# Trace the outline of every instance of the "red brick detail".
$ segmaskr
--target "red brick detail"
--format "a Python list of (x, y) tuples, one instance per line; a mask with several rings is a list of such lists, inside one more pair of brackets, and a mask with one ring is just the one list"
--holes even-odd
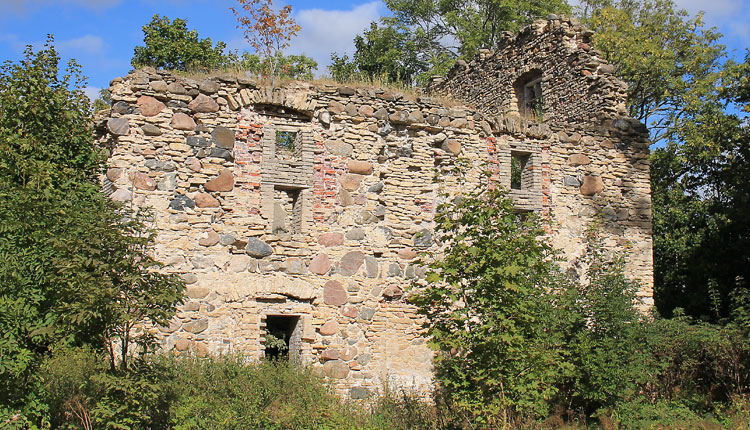
[(339, 204), (338, 197), (340, 187), (339, 176), (347, 173), (347, 166), (348, 158), (344, 157), (334, 156), (326, 153), (323, 142), (319, 140), (316, 144), (317, 148), (313, 163), (313, 219), (317, 222), (329, 222), (333, 213), (334, 208)]

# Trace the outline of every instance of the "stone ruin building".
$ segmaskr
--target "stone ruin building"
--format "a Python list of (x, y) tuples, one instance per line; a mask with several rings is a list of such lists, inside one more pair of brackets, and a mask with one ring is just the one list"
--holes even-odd
[(194, 79), (145, 68), (113, 80), (109, 89), (114, 106), (99, 120), (99, 141), (111, 149), (104, 187), (112, 199), (154, 209), (158, 236), (154, 253), (170, 273), (179, 273), (188, 284), (187, 299), (169, 326), (154, 329), (166, 349), (202, 355), (241, 352), (252, 358), (282, 354), (278, 343), (266, 346), (268, 333), (285, 340), (289, 354), (331, 376), (342, 393), (360, 399), (386, 382), (426, 390), (432, 385), (431, 352), (421, 334), (423, 319), (405, 299), (412, 282), (423, 277), (426, 269), (413, 263), (420, 251), (434, 249), (431, 228), (442, 193), (489, 185), (482, 172), (489, 168), (498, 183), (509, 189), (519, 211), (536, 211), (552, 217), (551, 240), (574, 269), (584, 249), (583, 239), (587, 225), (594, 220), (601, 222), (606, 246), (626, 254), (628, 273), (641, 282), (640, 297), (645, 308), (652, 306), (652, 241), (647, 128), (626, 116), (626, 88), (588, 41), (592, 34), (572, 19), (551, 16), (515, 34), (505, 34), (497, 52), (484, 51), (471, 63), (458, 62), (445, 79), (433, 79), (425, 96), (412, 96), (388, 89), (301, 82), (264, 85), (253, 80), (224, 75)]

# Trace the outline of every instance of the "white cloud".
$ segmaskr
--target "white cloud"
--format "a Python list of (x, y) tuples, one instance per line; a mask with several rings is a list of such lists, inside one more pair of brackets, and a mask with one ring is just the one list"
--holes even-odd
[(86, 86), (83, 90), (85, 94), (91, 101), (92, 102), (98, 98), (101, 88), (93, 86)]
[(747, 7), (742, 1), (730, 0), (713, 0), (709, 2), (702, 0), (675, 0), (678, 7), (685, 9), (693, 16), (700, 12), (704, 12), (703, 18), (708, 27), (717, 27), (719, 31), (730, 39), (722, 42), (733, 44), (740, 44), (746, 46), (750, 43), (750, 12)]
[(319, 72), (324, 72), (330, 61), (331, 53), (345, 54), (352, 55), (354, 51), (353, 39), (356, 35), (361, 33), (374, 21), (378, 20), (384, 7), (380, 1), (372, 1), (357, 6), (350, 10), (303, 9), (298, 12), (295, 17), (302, 29), (287, 51), (288, 54), (304, 54), (315, 59), (319, 65)]
[(95, 36), (89, 34), (78, 38), (58, 41), (54, 44), (58, 50), (68, 56), (73, 57), (77, 57), (81, 54), (99, 54), (104, 46), (104, 42), (101, 37)]

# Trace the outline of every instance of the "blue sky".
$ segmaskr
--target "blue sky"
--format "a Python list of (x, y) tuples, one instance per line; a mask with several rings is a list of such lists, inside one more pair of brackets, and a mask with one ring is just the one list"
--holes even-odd
[[(247, 46), (229, 8), (237, 4), (236, 0), (0, 0), (0, 60), (17, 60), (21, 58), (25, 45), (39, 46), (45, 41), (47, 33), (55, 36), (56, 46), (64, 58), (75, 58), (83, 67), (83, 73), (89, 77), (89, 95), (95, 95), (99, 88), (107, 87), (110, 80), (128, 73), (134, 46), (143, 44), (142, 26), (148, 23), (154, 14), (186, 19), (190, 29), (196, 29), (202, 38), (208, 37), (226, 42), (230, 49), (244, 50)], [(353, 49), (352, 38), (363, 31), (370, 22), (388, 12), (380, 0), (349, 1), (341, 0), (327, 1), (287, 0), (293, 7), (294, 16), (303, 29), (286, 53), (304, 53), (316, 59), (324, 72), (332, 52), (352, 54)], [(735, 52), (737, 59), (744, 55), (744, 50), (750, 46), (750, 0), (676, 0), (677, 4), (692, 13), (704, 10), (706, 23), (718, 28), (725, 36), (722, 42)]]

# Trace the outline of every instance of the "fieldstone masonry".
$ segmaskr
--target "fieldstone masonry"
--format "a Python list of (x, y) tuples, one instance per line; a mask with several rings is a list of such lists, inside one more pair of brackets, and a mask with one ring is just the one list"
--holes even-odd
[[(570, 270), (577, 270), (587, 224), (601, 219), (607, 246), (627, 253), (628, 272), (643, 283), (640, 295), (644, 308), (652, 305), (651, 225), (647, 130), (636, 121), (625, 117), (625, 86), (611, 75), (612, 70), (587, 43), (591, 34), (571, 20), (551, 16), (516, 35), (508, 34), (498, 52), (485, 52), (469, 64), (459, 62), (447, 77), (430, 84), (431, 96), (411, 97), (386, 89), (294, 82), (270, 88), (250, 79), (218, 76), (195, 80), (144, 67), (111, 82), (112, 109), (99, 121), (100, 142), (110, 148), (109, 168), (103, 181), (112, 199), (155, 208), (158, 235), (155, 252), (168, 271), (180, 274), (188, 285), (187, 300), (169, 326), (153, 328), (166, 348), (203, 355), (240, 351), (251, 357), (263, 357), (267, 322), (282, 321), (290, 325), (292, 353), (335, 380), (341, 392), (360, 399), (386, 382), (423, 389), (432, 387), (431, 354), (421, 334), (423, 320), (405, 300), (411, 283), (424, 277), (425, 269), (414, 263), (419, 251), (433, 249), (433, 217), (444, 192), (454, 195), (473, 186), (511, 185), (513, 157), (519, 162), (520, 184), (510, 191), (520, 211), (539, 211), (552, 217), (551, 240), (566, 255)], [(442, 93), (470, 106), (442, 102)], [(489, 184), (483, 173), (488, 167), (492, 174)]]

